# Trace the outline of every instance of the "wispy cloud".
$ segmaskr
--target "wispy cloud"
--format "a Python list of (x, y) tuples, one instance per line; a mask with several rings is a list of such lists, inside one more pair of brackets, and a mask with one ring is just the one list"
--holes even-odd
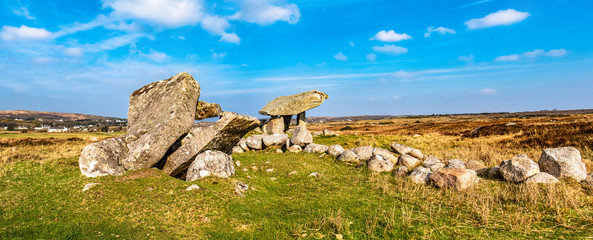
[(34, 28), (23, 25), (19, 26), (21, 27), (3, 26), (0, 32), (0, 38), (5, 41), (14, 41), (27, 40), (25, 41), (34, 40), (42, 40), (51, 38), (52, 33), (43, 28)]
[(371, 62), (375, 62), (377, 59), (377, 55), (374, 53), (370, 53), (366, 55), (366, 59)]
[(32, 16), (29, 11), (28, 7), (24, 6), (20, 1), (15, 1), (15, 4), (11, 6), (10, 7), (14, 15), (21, 16), (23, 17), (30, 20), (36, 20), (36, 17)]
[(426, 38), (430, 37), (433, 32), (436, 32), (442, 35), (449, 34), (455, 34), (456, 32), (455, 30), (448, 28), (443, 27), (439, 27), (435, 28), (431, 26), (432, 27), (428, 27), (427, 31), (424, 36)]
[(490, 88), (486, 88), (479, 90), (479, 93), (485, 95), (495, 95), (497, 94), (497, 90)]
[(269, 25), (279, 21), (284, 21), (294, 25), (299, 21), (301, 16), (299, 8), (296, 4), (272, 4), (278, 1), (262, 0), (246, 0), (242, 2), (240, 11), (232, 15), (229, 19), (234, 20), (241, 20), (252, 23), (255, 23), (259, 25)]
[(541, 56), (552, 57), (561, 57), (569, 53), (568, 52), (568, 51), (564, 49), (557, 49), (546, 51), (545, 51), (541, 49), (536, 49), (536, 50), (525, 52), (521, 54), (515, 54), (500, 56), (494, 59), (494, 61), (501, 62), (518, 61), (522, 59), (523, 58), (534, 59)]
[(412, 37), (405, 33), (399, 34), (401, 33), (395, 33), (395, 30), (391, 30), (387, 31), (383, 30), (377, 33), (376, 33), (374, 37), (370, 38), (370, 40), (377, 40), (383, 42), (396, 42), (404, 40), (412, 39)]
[(482, 18), (478, 18), (469, 20), (465, 22), (465, 24), (469, 30), (481, 29), (493, 27), (497, 26), (510, 25), (515, 24), (524, 20), (531, 15), (527, 12), (520, 12), (513, 9), (509, 9), (505, 10), (501, 10), (494, 13), (489, 14)]
[(493, 1), (491, 0), (481, 0), (477, 1), (466, 4), (453, 8), (451, 9), (453, 10), (465, 8), (477, 5), (482, 4)]
[(348, 56), (345, 55), (341, 52), (337, 53), (339, 54), (334, 55), (334, 58), (340, 61), (346, 61), (348, 60)]
[(406, 48), (394, 45), (387, 44), (383, 46), (374, 46), (372, 47), (373, 51), (380, 53), (392, 55), (397, 55), (404, 54), (408, 52), (408, 49)]

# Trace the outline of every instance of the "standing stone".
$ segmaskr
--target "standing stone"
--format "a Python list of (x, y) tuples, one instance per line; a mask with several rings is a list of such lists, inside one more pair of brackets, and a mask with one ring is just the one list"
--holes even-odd
[(380, 155), (391, 161), (393, 164), (397, 164), (398, 160), (398, 156), (397, 158), (391, 151), (384, 149), (376, 147), (373, 150), (373, 154), (378, 155)]
[(337, 157), (341, 155), (345, 150), (341, 145), (332, 145), (328, 148), (327, 153), (330, 155), (334, 157)]
[(263, 135), (253, 135), (246, 138), (246, 141), (247, 145), (250, 149), (259, 150), (263, 149), (262, 144)]
[(460, 191), (464, 190), (474, 185), (479, 179), (475, 171), (467, 169), (455, 168), (451, 168), (449, 169), (442, 169), (430, 175), (430, 179), (440, 188), (451, 188)]
[(338, 160), (344, 162), (356, 163), (360, 162), (359, 156), (351, 150), (345, 150), (338, 158)]
[(324, 100), (328, 98), (328, 95), (320, 91), (316, 90), (309, 91), (293, 95), (286, 96), (282, 96), (278, 97), (271, 101), (259, 111), (260, 114), (265, 115), (272, 116), (295, 115), (316, 107), (322, 104)]
[(363, 161), (367, 161), (372, 157), (373, 153), (373, 147), (371, 146), (365, 146), (361, 147), (357, 147), (352, 149), (351, 150), (358, 155), (360, 160)]
[(264, 135), (262, 139), (262, 141), (265, 147), (281, 147), (285, 145), (289, 138), (290, 137), (286, 134), (273, 134), (269, 135)]
[(233, 149), (244, 135), (259, 125), (259, 120), (253, 117), (230, 112), (224, 112), (219, 120), (211, 126), (205, 127), (193, 127), (186, 136), (175, 144), (169, 151), (171, 154), (166, 156), (163, 171), (173, 176), (177, 176), (187, 169), (189, 165), (198, 154), (207, 150), (217, 150), (231, 155)]
[(419, 159), (407, 154), (404, 154), (400, 156), (398, 160), (398, 165), (403, 166), (405, 166), (410, 169), (414, 169), (417, 166), (421, 164), (421, 162)]
[(539, 160), (539, 166), (542, 172), (546, 172), (560, 179), (567, 178), (573, 179), (579, 182), (583, 180), (587, 177), (587, 173), (585, 163), (582, 161), (580, 151), (573, 147), (562, 147), (558, 148), (550, 148), (544, 149)]
[(431, 170), (431, 172), (435, 172), (445, 167), (445, 164), (441, 162), (438, 158), (434, 157), (428, 157), (427, 159), (423, 161), (422, 166)]
[(198, 155), (195, 159), (190, 165), (187, 171), (186, 177), (186, 181), (191, 181), (209, 176), (214, 176), (218, 177), (227, 178), (235, 174), (235, 171), (233, 161), (231, 157), (223, 152), (214, 150), (208, 150)]
[(289, 127), (291, 123), (292, 119), (292, 115), (286, 115), (282, 116), (283, 120), (284, 128), (283, 132), (285, 132), (286, 133), (289, 129)]
[(540, 172), (538, 164), (534, 162), (525, 155), (521, 154), (511, 158), (513, 159), (503, 161), (500, 166), (500, 175), (506, 180), (512, 182), (517, 182), (515, 183), (521, 182), (534, 175)]
[(402, 155), (405, 154), (407, 154), (416, 158), (420, 159), (424, 159), (424, 155), (420, 150), (395, 142), (391, 145), (391, 147), (393, 151)]
[(430, 181), (430, 176), (432, 173), (430, 170), (430, 169), (422, 167), (418, 167), (412, 171), (408, 177), (414, 183), (419, 184), (423, 184), (425, 185), (429, 183)]
[(304, 111), (300, 113), (297, 116), (297, 125), (300, 126), (306, 126), (306, 114)]
[(273, 117), (270, 121), (263, 125), (262, 128), (263, 132), (267, 134), (279, 134), (283, 133), (285, 129), (284, 120), (283, 118), (277, 117)]
[(169, 148), (181, 137), (189, 131), (194, 123), (197, 104), (200, 93), (200, 87), (193, 77), (187, 73), (183, 72), (169, 79), (151, 83), (133, 92), (130, 98), (130, 102), (128, 112), (128, 129), (125, 140), (128, 144), (129, 153), (123, 161), (123, 165), (126, 170), (138, 169), (151, 167), (161, 160)]
[(557, 178), (545, 172), (541, 172), (539, 173), (534, 175), (528, 178), (523, 182), (528, 183), (536, 183), (551, 184), (558, 183), (559, 181)]
[(303, 151), (307, 153), (325, 153), (328, 149), (329, 148), (328, 146), (319, 144), (311, 143), (312, 144), (308, 144), (307, 147), (305, 147)]
[(375, 154), (368, 160), (367, 164), (368, 168), (372, 171), (377, 172), (388, 172), (392, 171), (394, 167), (394, 163), (382, 155), (379, 155)]
[(195, 116), (195, 120), (202, 120), (208, 118), (218, 117), (222, 115), (222, 110), (219, 104), (215, 103), (210, 103), (202, 101), (198, 101)]
[(117, 176), (125, 174), (125, 170), (122, 165), (122, 161), (127, 153), (128, 150), (122, 137), (116, 137), (107, 139), (87, 145), (82, 151), (79, 160), (79, 167), (83, 175), (87, 177), (97, 177), (107, 175), (113, 175)]
[(313, 137), (309, 131), (303, 126), (297, 126), (294, 131), (292, 138), (290, 140), (293, 145), (300, 145), (298, 146), (304, 147), (309, 144), (313, 142)]

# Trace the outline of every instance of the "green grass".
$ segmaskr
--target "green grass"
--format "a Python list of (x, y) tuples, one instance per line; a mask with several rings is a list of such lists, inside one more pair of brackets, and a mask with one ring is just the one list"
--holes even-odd
[(34, 132), (22, 133), (15, 131), (2, 131), (0, 134), (0, 139), (12, 139), (33, 138), (37, 139), (50, 138), (57, 138), (61, 139), (66, 138), (72, 138), (95, 137), (102, 138), (118, 136), (126, 134), (123, 132), (114, 132), (106, 133), (102, 132), (84, 133), (83, 132), (77, 133), (52, 133)]

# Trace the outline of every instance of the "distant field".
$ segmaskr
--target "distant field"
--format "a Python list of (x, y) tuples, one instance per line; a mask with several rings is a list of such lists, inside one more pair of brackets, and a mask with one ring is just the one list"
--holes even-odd
[(95, 137), (99, 138), (112, 137), (126, 134), (125, 132), (121, 132), (105, 133), (101, 132), (85, 133), (47, 133), (35, 132), (21, 133), (18, 131), (0, 131), (0, 138), (11, 139), (35, 138), (39, 139), (40, 138), (57, 138), (61, 139), (68, 138), (76, 138)]
[[(507, 239), (536, 238), (587, 239), (593, 237), (593, 189), (573, 182), (545, 186), (514, 184), (488, 179), (466, 191), (460, 192), (413, 184), (406, 179), (389, 173), (374, 174), (366, 169), (340, 163), (325, 154), (276, 154), (274, 149), (233, 155), (233, 159), (242, 165), (236, 167), (236, 176), (229, 179), (209, 178), (192, 182), (187, 182), (172, 178), (155, 169), (135, 171), (119, 177), (84, 178), (78, 169), (78, 156), (83, 147), (91, 142), (92, 137), (103, 138), (122, 134), (94, 134), (0, 133), (0, 239), (105, 239), (337, 239), (433, 238), (442, 239)], [(340, 136), (316, 136), (314, 142), (322, 144), (341, 144), (346, 148), (369, 145), (386, 148), (395, 141), (421, 149), (424, 153), (444, 159), (480, 160), (491, 167), (522, 152), (537, 161), (543, 148), (572, 145), (580, 150), (589, 171), (593, 170), (593, 115), (569, 115), (507, 118), (475, 116), (405, 118), (308, 124), (310, 131), (332, 130)], [(237, 180), (250, 185), (244, 197), (236, 196), (233, 191)], [(81, 192), (84, 185), (93, 182), (102, 184), (86, 192)], [(199, 185), (201, 190), (189, 192), (184, 190), (191, 184)], [(307, 177), (312, 172), (322, 173), (320, 178)]]

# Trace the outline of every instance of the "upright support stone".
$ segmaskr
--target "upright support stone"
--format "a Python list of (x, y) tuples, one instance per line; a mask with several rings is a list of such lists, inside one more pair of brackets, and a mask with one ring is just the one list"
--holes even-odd
[(306, 126), (306, 116), (305, 111), (302, 112), (297, 115), (297, 125), (300, 126)]
[(284, 119), (279, 117), (280, 116), (273, 116), (271, 120), (263, 126), (263, 129), (264, 133), (270, 134), (283, 133), (285, 128), (284, 123)]
[(284, 120), (284, 132), (287, 132), (289, 129), (292, 118), (292, 115), (286, 115), (282, 116)]

